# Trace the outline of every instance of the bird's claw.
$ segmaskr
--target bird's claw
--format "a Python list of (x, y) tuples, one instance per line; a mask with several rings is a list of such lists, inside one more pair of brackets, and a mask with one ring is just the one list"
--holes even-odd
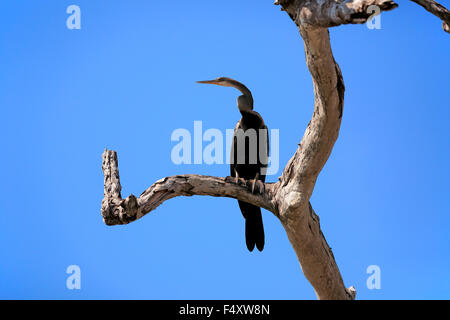
[(228, 176), (224, 179), (228, 182), (235, 183), (233, 184), (240, 185), (244, 185), (245, 187), (246, 183), (246, 180), (242, 178), (233, 176)]
[(224, 179), (228, 182), (230, 182), (235, 184), (239, 186), (244, 186), (249, 189), (250, 189), (253, 195), (256, 192), (262, 195), (265, 191), (265, 186), (264, 182), (258, 179), (254, 179), (248, 180), (241, 178), (237, 176), (228, 176)]
[(255, 192), (255, 190), (258, 191), (259, 194), (263, 194), (265, 191), (265, 185), (261, 180), (255, 179), (254, 179), (252, 183), (252, 187), (251, 190), (253, 195)]

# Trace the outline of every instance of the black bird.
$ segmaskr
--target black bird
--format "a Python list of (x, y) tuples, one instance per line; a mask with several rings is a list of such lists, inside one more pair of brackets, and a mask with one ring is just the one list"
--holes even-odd
[[(214, 80), (198, 81), (198, 83), (212, 84), (229, 87), (233, 87), (239, 90), (243, 95), (239, 96), (237, 100), (237, 104), (242, 117), (235, 127), (231, 149), (231, 162), (230, 166), (231, 176), (235, 177), (238, 184), (239, 178), (243, 178), (247, 180), (253, 180), (252, 185), (252, 192), (259, 191), (260, 193), (264, 192), (264, 185), (265, 177), (268, 161), (269, 147), (268, 130), (261, 115), (253, 110), (253, 98), (249, 89), (241, 83), (235, 80), (225, 77), (221, 77)], [(246, 244), (249, 251), (253, 251), (255, 244), (259, 251), (263, 251), (265, 240), (263, 224), (260, 207), (242, 201), (238, 201), (239, 206), (245, 220), (245, 230)]]

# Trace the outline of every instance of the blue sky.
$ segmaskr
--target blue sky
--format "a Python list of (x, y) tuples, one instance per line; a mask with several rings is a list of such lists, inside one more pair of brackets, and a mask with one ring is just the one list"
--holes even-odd
[[(235, 90), (195, 84), (196, 80), (227, 76), (243, 81), (253, 92), (256, 110), (262, 114), (268, 126), (280, 130), (280, 168), (291, 158), (314, 110), (311, 77), (306, 67), (302, 42), (294, 23), (270, 1), (154, 1), (19, 0), (2, 2), (0, 39), (0, 105), (2, 113), (0, 166), (1, 170), (0, 299), (315, 299), (314, 291), (301, 272), (297, 258), (280, 223), (271, 213), (263, 211), (267, 245), (262, 253), (246, 251), (244, 236), (244, 223), (235, 200), (200, 197), (172, 199), (142, 219), (126, 226), (106, 227), (99, 213), (104, 190), (100, 158), (105, 146), (118, 152), (123, 195), (139, 194), (157, 180), (168, 175), (191, 173), (227, 176), (228, 165), (174, 165), (171, 160), (171, 133), (179, 127), (193, 131), (193, 122), (201, 119), (204, 128), (229, 129), (239, 120)], [(342, 70), (346, 87), (344, 113), (340, 135), (329, 160), (321, 173), (311, 200), (347, 286), (355, 285), (360, 299), (450, 299), (449, 107), (450, 39), (438, 19), (410, 1), (400, 1), (398, 9), (381, 15), (381, 30), (370, 30), (363, 24), (330, 29), (333, 52)], [(66, 8), (73, 3), (81, 7), (82, 30), (66, 29)], [(66, 289), (66, 268), (70, 265), (80, 265), (82, 290)], [(366, 267), (377, 264), (381, 270), (381, 290), (368, 290)], [(280, 172), (266, 180), (275, 182)]]

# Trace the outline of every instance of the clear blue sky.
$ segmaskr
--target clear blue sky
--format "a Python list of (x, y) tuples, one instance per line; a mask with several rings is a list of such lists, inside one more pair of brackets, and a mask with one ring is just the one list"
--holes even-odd
[[(316, 299), (312, 288), (304, 277), (282, 226), (270, 212), (263, 212), (267, 243), (263, 253), (246, 251), (244, 236), (244, 222), (235, 200), (200, 197), (172, 199), (142, 219), (127, 226), (105, 227), (99, 212), (104, 191), (100, 157), (105, 147), (118, 151), (123, 195), (138, 195), (156, 180), (168, 175), (192, 173), (226, 176), (229, 170), (227, 165), (176, 165), (171, 162), (171, 134), (177, 127), (192, 130), (194, 120), (202, 120), (204, 128), (232, 129), (240, 116), (236, 107), (237, 92), (233, 89), (199, 85), (194, 81), (226, 76), (236, 78), (252, 89), (256, 107), (270, 128), (280, 129), (280, 167), (293, 155), (313, 112), (312, 79), (306, 67), (302, 41), (292, 20), (269, 0), (265, 1), (107, 1), (103, 0), (45, 1), (10, 0), (2, 2), (0, 37), (1, 176), (0, 298), (121, 299)], [(334, 55), (342, 70), (346, 87), (344, 115), (339, 139), (318, 180), (311, 202), (321, 220), (322, 229), (333, 251), (347, 286), (355, 285), (360, 299), (450, 299), (449, 106), (450, 36), (442, 31), (440, 20), (410, 1), (400, 1), (400, 8), (381, 15), (381, 30), (370, 30), (361, 24), (330, 29)], [(82, 7), (82, 30), (66, 29), (66, 7), (74, 3)], [(82, 275), (82, 290), (66, 290), (66, 267), (79, 264)], [(381, 267), (381, 290), (368, 290), (366, 268), (373, 264)], [(274, 182), (280, 173), (267, 179)]]

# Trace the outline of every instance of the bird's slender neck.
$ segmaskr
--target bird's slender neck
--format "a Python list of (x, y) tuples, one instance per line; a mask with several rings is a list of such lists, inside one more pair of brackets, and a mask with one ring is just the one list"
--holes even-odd
[(251, 92), (246, 86), (239, 82), (235, 80), (231, 80), (228, 82), (230, 86), (235, 88), (239, 90), (243, 95), (239, 97), (238, 104), (240, 110), (241, 110), (241, 106), (246, 109), (248, 109), (252, 110), (253, 108), (253, 98)]
[(245, 96), (249, 103), (249, 104), (253, 110), (253, 98), (251, 93), (249, 89), (244, 86), (243, 87), (240, 91), (244, 94), (242, 95)]
[(246, 95), (242, 95), (238, 97), (237, 101), (237, 105), (239, 110), (244, 117), (244, 113), (248, 113), (252, 111), (253, 109), (253, 102), (252, 98)]
[(233, 79), (225, 77), (221, 77), (214, 80), (198, 81), (196, 82), (200, 83), (213, 84), (222, 86), (227, 87), (232, 87), (237, 89), (243, 94), (238, 97), (237, 101), (238, 107), (242, 114), (244, 112), (250, 113), (253, 109), (253, 98), (251, 93), (249, 89), (243, 84)]

